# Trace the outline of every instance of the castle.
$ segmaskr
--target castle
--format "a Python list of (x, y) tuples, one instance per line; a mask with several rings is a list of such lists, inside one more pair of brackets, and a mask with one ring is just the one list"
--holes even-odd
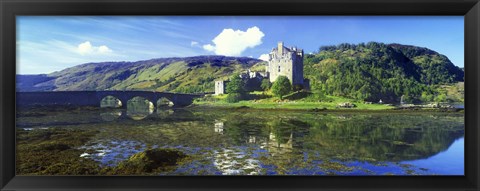
[[(295, 89), (309, 89), (309, 83), (308, 79), (304, 79), (303, 74), (303, 58), (304, 54), (303, 50), (295, 47), (288, 48), (284, 46), (283, 42), (278, 42), (277, 47), (273, 48), (269, 55), (268, 64), (265, 73), (247, 71), (247, 73), (240, 74), (241, 78), (247, 81), (258, 81), (259, 85), (262, 79), (267, 78), (273, 83), (279, 76), (286, 76), (290, 81)], [(215, 81), (215, 95), (226, 94), (225, 89), (227, 81)]]
[(276, 48), (273, 48), (269, 55), (268, 65), (266, 69), (269, 79), (272, 83), (276, 80), (278, 76), (285, 76), (289, 79), (293, 86), (299, 86), (303, 88), (305, 87), (306, 80), (304, 80), (303, 75), (303, 59), (304, 53), (302, 49), (298, 49), (295, 47), (288, 48), (284, 46), (283, 42), (279, 42)]

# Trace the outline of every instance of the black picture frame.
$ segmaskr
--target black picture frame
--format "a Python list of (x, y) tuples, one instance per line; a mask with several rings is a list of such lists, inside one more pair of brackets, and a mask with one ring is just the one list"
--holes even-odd
[[(101, 1), (89, 0), (0, 0), (0, 93), (0, 190), (116, 190), (464, 190), (479, 190), (480, 135), (478, 130), (479, 116), (480, 67), (480, 5), (479, 0), (295, 0), (177, 0), (105, 0)], [(130, 176), (15, 176), (15, 114), (16, 34), (15, 19), (16, 15), (463, 15), (465, 19), (465, 167), (465, 176), (396, 176), (392, 177), (380, 176), (341, 176), (204, 176), (170, 177)]]

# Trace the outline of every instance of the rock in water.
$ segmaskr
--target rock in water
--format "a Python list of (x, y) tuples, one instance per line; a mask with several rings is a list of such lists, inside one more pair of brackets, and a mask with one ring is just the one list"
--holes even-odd
[(180, 151), (173, 149), (165, 149), (157, 148), (155, 149), (149, 149), (139, 153), (133, 155), (127, 160), (119, 164), (114, 170), (115, 174), (124, 174), (128, 175), (135, 174), (141, 174), (154, 172), (163, 170), (176, 165), (178, 161), (188, 156)]

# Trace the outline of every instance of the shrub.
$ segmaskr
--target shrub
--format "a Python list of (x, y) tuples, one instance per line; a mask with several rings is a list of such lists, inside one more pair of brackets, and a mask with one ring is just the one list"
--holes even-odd
[(261, 88), (265, 91), (269, 90), (270, 89), (272, 84), (270, 83), (269, 79), (263, 79), (261, 83)]
[(293, 91), (299, 91), (303, 89), (304, 89), (303, 85), (297, 84), (293, 86)]
[(231, 93), (227, 95), (226, 100), (229, 103), (235, 103), (240, 101), (241, 99), (242, 101), (242, 94), (238, 93)]

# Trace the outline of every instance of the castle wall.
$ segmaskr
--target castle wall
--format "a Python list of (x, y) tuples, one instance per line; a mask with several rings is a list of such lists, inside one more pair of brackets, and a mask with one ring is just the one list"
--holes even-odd
[(273, 49), (271, 53), (269, 54), (270, 58), (268, 67), (269, 77), (270, 82), (274, 82), (278, 77), (282, 75), (287, 77), (291, 81), (292, 85), (303, 85), (303, 51), (299, 51), (295, 49), (292, 51), (284, 47), (282, 42), (279, 42), (277, 48)]
[(303, 52), (301, 56), (294, 53), (292, 53), (296, 56), (293, 56), (292, 73), (292, 78), (291, 78), (293, 86), (294, 85), (301, 85), (303, 86), (304, 79), (303, 68)]
[(269, 71), (270, 73), (269, 78), (272, 83), (279, 77), (277, 76), (284, 76), (288, 77), (292, 82), (293, 73), (293, 69), (292, 64), (293, 66), (292, 60), (286, 59), (280, 59), (276, 58), (272, 60), (271, 60), (269, 64)]

